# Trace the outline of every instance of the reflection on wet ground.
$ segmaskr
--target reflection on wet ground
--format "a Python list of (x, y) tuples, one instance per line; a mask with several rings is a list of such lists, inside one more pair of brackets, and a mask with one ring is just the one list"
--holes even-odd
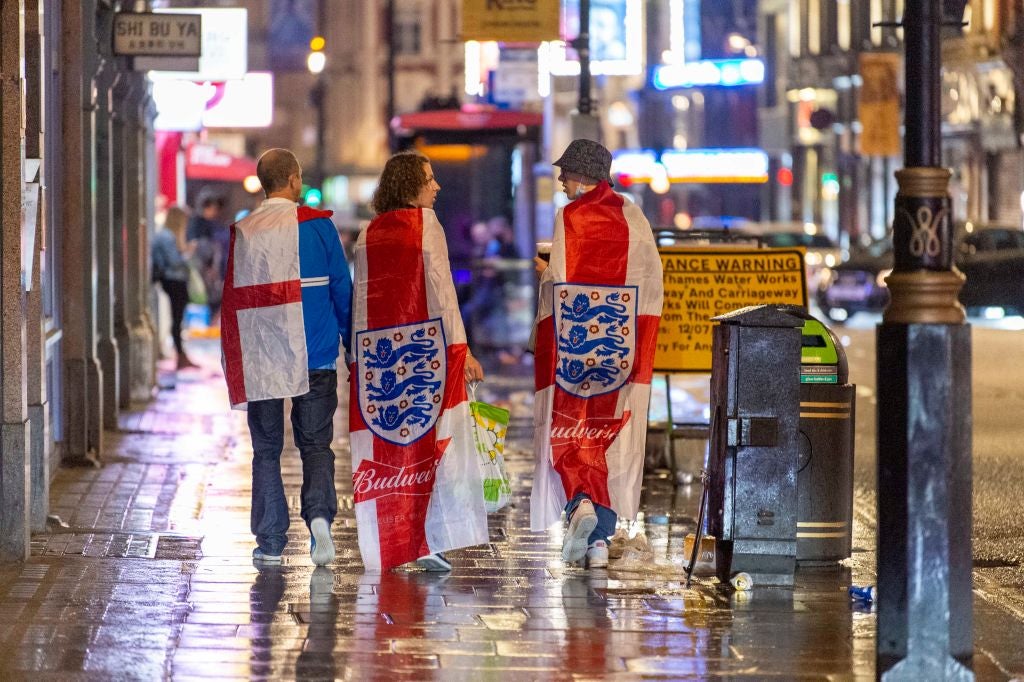
[[(793, 590), (762, 588), (737, 593), (703, 577), (686, 590), (682, 569), (684, 537), (694, 530), (699, 488), (673, 486), (669, 472), (652, 468), (644, 489), (643, 515), (616, 541), (616, 557), (606, 571), (565, 566), (559, 559), (560, 531), (530, 533), (528, 506), (532, 462), (528, 447), (530, 396), (528, 376), (495, 378), (479, 392), (480, 399), (507, 405), (514, 411), (508, 462), (517, 491), (510, 507), (490, 517), (492, 543), (451, 553), (454, 570), (448, 575), (409, 570), (367, 575), (360, 565), (353, 519), (347, 439), (337, 439), (340, 512), (333, 529), (339, 555), (331, 566), (313, 569), (308, 556), (308, 537), (297, 515), (301, 474), (296, 453), (288, 453), (284, 477), (294, 518), (283, 565), (256, 568), (250, 562), (248, 439), (243, 415), (227, 412), (222, 380), (212, 369), (182, 374), (174, 391), (165, 391), (143, 411), (125, 415), (101, 469), (62, 469), (54, 483), (52, 510), (63, 522), (34, 537), (30, 562), (0, 566), (0, 679), (439, 679), (707, 679), (712, 678), (873, 679), (875, 613), (849, 602), (848, 585), (873, 582), (873, 529), (857, 525), (854, 558), (846, 565), (800, 570)], [(975, 664), (979, 679), (1008, 679), (981, 650)], [(996, 646), (1013, 650), (1012, 639)]]

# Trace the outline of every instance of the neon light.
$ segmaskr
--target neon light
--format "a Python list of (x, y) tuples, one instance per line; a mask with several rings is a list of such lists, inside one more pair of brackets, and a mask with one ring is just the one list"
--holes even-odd
[(650, 149), (620, 149), (613, 152), (611, 174), (625, 187), (640, 183), (651, 183), (667, 181), (671, 183), (764, 183), (768, 181), (768, 156), (763, 150), (753, 148), (687, 149), (662, 150), (658, 161), (658, 152)]
[(628, 184), (649, 182), (654, 175), (657, 164), (657, 156), (655, 150), (635, 150), (621, 149), (613, 152), (613, 158), (611, 168), (611, 175), (628, 178)]
[(705, 183), (765, 183), (768, 179), (768, 156), (762, 149), (712, 149), (666, 150), (661, 154), (661, 163), (666, 169), (671, 182)]
[(481, 79), (482, 75), (481, 64), (481, 46), (479, 42), (475, 41), (466, 41), (464, 49), (464, 87), (466, 94), (471, 95), (478, 96), (482, 94), (482, 86)]
[(551, 89), (551, 51), (552, 47), (550, 42), (542, 42), (538, 48), (537, 54), (538, 72), (538, 81), (537, 90), (538, 94), (541, 98), (545, 98), (550, 95)]
[(764, 81), (765, 64), (759, 59), (729, 59), (725, 60), (704, 60), (682, 64), (665, 65), (655, 67), (653, 82), (654, 87), (659, 90), (700, 86), (736, 86), (760, 84)]
[(681, 63), (685, 61), (684, 24), (684, 11), (683, 0), (669, 0), (669, 40), (670, 50), (673, 58), (672, 63)]

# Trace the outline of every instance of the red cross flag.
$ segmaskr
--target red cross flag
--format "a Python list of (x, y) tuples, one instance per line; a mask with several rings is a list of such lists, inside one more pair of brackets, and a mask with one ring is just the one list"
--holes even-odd
[(324, 284), (325, 277), (301, 279), (299, 252), (299, 223), (318, 218), (329, 217), (331, 212), (317, 211), (280, 198), (267, 201), (256, 211), (232, 226), (221, 313), (221, 342), (230, 401), (233, 408), (244, 408), (248, 401), (296, 396), (308, 392), (308, 365), (301, 292), (303, 286)]
[(359, 235), (355, 250), (353, 322), (353, 363), (351, 367), (350, 436), (353, 465), (353, 484), (360, 551), (366, 571), (386, 570), (432, 553), (488, 542), (482, 479), (476, 459), (464, 373), (467, 351), (466, 338), (453, 285), (444, 233), (432, 209), (402, 209), (381, 214)]
[(650, 225), (638, 207), (614, 192), (604, 181), (593, 190), (561, 209), (556, 217), (550, 262), (541, 279), (535, 361), (535, 476), (531, 499), (531, 527), (541, 531), (559, 520), (564, 505), (578, 493), (586, 493), (594, 502), (615, 510), (619, 516), (631, 518), (638, 512), (654, 354), (663, 295), (661, 262)]

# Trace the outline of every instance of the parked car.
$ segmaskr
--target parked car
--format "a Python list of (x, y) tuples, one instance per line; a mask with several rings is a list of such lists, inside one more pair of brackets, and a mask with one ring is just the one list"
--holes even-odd
[(1024, 315), (1024, 230), (1017, 226), (993, 225), (979, 225), (967, 223), (962, 228), (956, 256), (957, 267), (967, 278), (958, 298), (971, 315), (983, 308), (1003, 308), (1005, 314)]
[(660, 246), (682, 246), (735, 245), (748, 246), (752, 245), (761, 246), (762, 244), (760, 236), (739, 228), (705, 228), (681, 230), (669, 227), (653, 227), (656, 243)]
[(816, 291), (823, 269), (837, 265), (841, 259), (841, 250), (833, 240), (824, 234), (809, 232), (805, 229), (788, 228), (774, 224), (754, 224), (751, 229), (760, 231), (764, 245), (768, 247), (805, 247), (805, 266), (808, 292)]
[(841, 323), (857, 312), (879, 312), (888, 304), (889, 295), (884, 279), (891, 271), (893, 266), (892, 244), (886, 240), (873, 243), (867, 247), (851, 248), (848, 258), (830, 268), (823, 268), (816, 289), (816, 302), (823, 313), (833, 321)]
[[(984, 308), (1002, 308), (1006, 314), (1024, 314), (1024, 230), (1017, 226), (990, 224), (961, 223), (957, 227), (956, 267), (966, 276), (959, 296), (960, 301), (972, 315)], [(834, 267), (823, 270), (816, 292), (816, 300), (820, 309), (833, 321), (842, 321), (857, 312), (881, 312), (887, 304), (889, 296), (884, 279), (892, 271), (893, 261), (891, 242), (886, 239), (862, 249), (852, 250), (848, 258)]]

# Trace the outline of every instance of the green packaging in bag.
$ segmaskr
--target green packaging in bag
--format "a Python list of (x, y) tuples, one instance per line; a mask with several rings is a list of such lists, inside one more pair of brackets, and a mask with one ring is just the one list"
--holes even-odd
[(474, 436), (483, 482), (485, 506), (488, 513), (497, 511), (507, 505), (511, 495), (511, 488), (504, 461), (504, 445), (509, 419), (509, 410), (481, 402), (472, 401), (470, 407), (473, 423)]

